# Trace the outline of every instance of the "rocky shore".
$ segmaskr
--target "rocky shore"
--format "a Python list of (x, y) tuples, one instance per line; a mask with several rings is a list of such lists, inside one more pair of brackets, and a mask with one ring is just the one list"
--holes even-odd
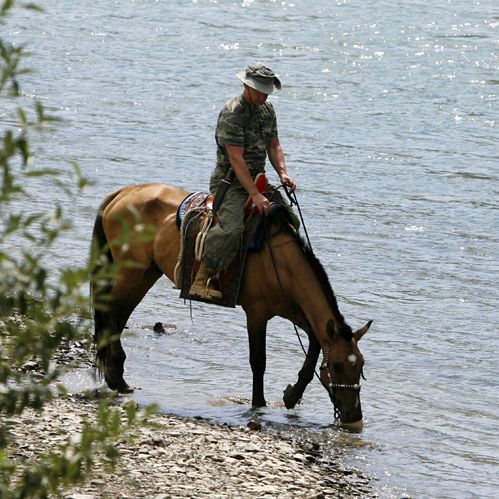
[[(135, 427), (132, 434), (118, 441), (115, 446), (122, 458), (113, 470), (97, 455), (93, 476), (87, 483), (66, 490), (56, 499), (162, 499), (189, 498), (210, 499), (269, 498), (290, 499), (378, 497), (369, 479), (356, 470), (345, 468), (329, 454), (326, 458), (319, 443), (292, 441), (289, 436), (267, 430), (257, 423), (249, 422), (247, 426), (235, 427), (214, 424), (206, 421), (157, 414), (149, 417), (149, 425)], [(20, 464), (43, 456), (58, 449), (64, 442), (80, 433), (83, 419), (92, 420), (97, 412), (96, 398), (77, 394), (57, 397), (40, 412), (28, 410), (21, 415), (3, 421), (14, 438), (15, 446), (9, 449), (9, 458)], [(75, 343), (61, 347), (53, 359), (56, 363), (92, 366), (94, 356), (86, 344)], [(23, 366), (23, 371), (37, 373), (40, 369), (39, 363), (34, 360)]]
[[(118, 498), (122, 499), (213, 498), (278, 498), (375, 497), (368, 479), (357, 472), (342, 468), (338, 463), (325, 462), (318, 444), (299, 444), (276, 434), (260, 430), (259, 426), (237, 427), (219, 426), (207, 422), (154, 414), (150, 419), (154, 425), (134, 429), (133, 439), (123, 439), (116, 445), (123, 458), (112, 472), (97, 459), (95, 475), (88, 483), (65, 491), (60, 498), (71, 499)], [(69, 436), (79, 433), (82, 416), (91, 419), (96, 410), (96, 403), (81, 396), (57, 397), (40, 413), (28, 411), (8, 424), (19, 445), (12, 453), (15, 460), (21, 462), (56, 448)]]

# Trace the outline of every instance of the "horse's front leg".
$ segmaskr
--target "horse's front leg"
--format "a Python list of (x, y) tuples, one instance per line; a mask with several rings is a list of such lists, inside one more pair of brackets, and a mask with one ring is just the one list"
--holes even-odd
[(266, 329), (267, 321), (247, 316), (247, 325), (249, 344), (250, 365), (252, 370), (253, 376), (252, 401), (253, 407), (262, 407), (266, 406), (264, 394), (264, 377), (266, 366)]
[(317, 362), (321, 349), (319, 343), (311, 331), (307, 331), (309, 339), (309, 344), (305, 360), (301, 370), (298, 372), (298, 379), (295, 385), (289, 385), (284, 392), (283, 400), (287, 409), (292, 409), (302, 399), (304, 391), (313, 378)]

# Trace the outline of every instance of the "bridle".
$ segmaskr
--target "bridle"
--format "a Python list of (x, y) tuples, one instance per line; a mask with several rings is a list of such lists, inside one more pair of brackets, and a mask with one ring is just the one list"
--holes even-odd
[(328, 359), (329, 359), (330, 342), (328, 342), (327, 348), (324, 353), (325, 353), (325, 359), (320, 367), (320, 371), (326, 370), (327, 382), (328, 383), (324, 383), (320, 377), (316, 374), (319, 379), (328, 392), (329, 396), (334, 408), (334, 416), (335, 420), (340, 419), (341, 411), (337, 405), (336, 394), (336, 389), (350, 389), (356, 391), (359, 395), (361, 388), (360, 382), (355, 384), (344, 384), (334, 383), (332, 374)]

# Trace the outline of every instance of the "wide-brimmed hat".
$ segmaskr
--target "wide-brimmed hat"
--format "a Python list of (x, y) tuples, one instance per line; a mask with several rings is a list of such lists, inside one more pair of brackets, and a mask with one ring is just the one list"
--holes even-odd
[(250, 87), (268, 95), (281, 89), (281, 83), (279, 79), (272, 70), (260, 62), (257, 62), (250, 65), (244, 70), (240, 72), (236, 75), (239, 80)]

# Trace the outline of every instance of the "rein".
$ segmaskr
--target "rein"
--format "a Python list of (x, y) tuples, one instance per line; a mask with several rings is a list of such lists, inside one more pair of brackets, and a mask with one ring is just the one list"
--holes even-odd
[[(308, 233), (301, 210), (297, 197), (295, 192), (290, 190), (286, 185), (282, 184), (282, 188), (283, 188), (290, 202), (291, 206), (296, 205), (299, 215), (302, 226), (304, 230), (307, 242), (313, 253), (312, 247)], [(280, 185), (278, 189), (281, 187)]]
[[(320, 367), (320, 371), (326, 369), (326, 373), (328, 379), (327, 383), (323, 382), (316, 368), (314, 368), (314, 374), (319, 381), (328, 392), (329, 396), (334, 408), (334, 417), (336, 421), (341, 417), (341, 412), (336, 403), (336, 389), (351, 389), (360, 392), (361, 384), (342, 384), (334, 383), (330, 367), (328, 362), (330, 346), (330, 342), (328, 341), (327, 349), (324, 353), (325, 359)], [(286, 185), (282, 184), (279, 188), (283, 188), (290, 202), (291, 206), (296, 205), (308, 245), (313, 253), (313, 251), (299, 203), (295, 192), (291, 191)], [(272, 247), (268, 241), (266, 241), (268, 246), (275, 273), (283, 294), (286, 294), (279, 275)], [(293, 322), (295, 332), (303, 352), (306, 357), (306, 351), (297, 327)]]

